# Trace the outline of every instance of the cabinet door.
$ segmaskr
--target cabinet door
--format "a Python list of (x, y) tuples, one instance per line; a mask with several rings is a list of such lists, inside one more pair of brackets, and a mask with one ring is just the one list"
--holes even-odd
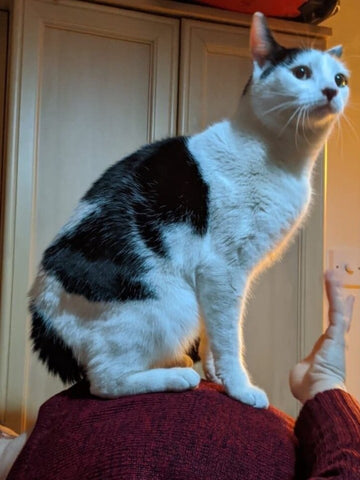
[[(5, 99), (7, 70), (8, 46), (8, 13), (4, 11), (0, 10), (0, 264), (2, 263), (3, 245), (3, 234), (4, 224), (3, 220), (4, 208), (3, 204), (4, 200), (3, 188), (4, 184), (5, 161), (4, 154), (4, 137), (5, 127), (4, 123), (5, 115)], [(2, 364), (0, 359), (0, 393), (5, 390), (6, 386), (5, 377), (6, 369), (6, 365)], [(4, 329), (0, 328), (0, 352), (2, 351), (6, 351), (6, 335), (4, 335)], [(1, 328), (1, 315), (0, 317), (0, 326)]]
[[(7, 44), (8, 22), (8, 13), (4, 11), (0, 10), (0, 183), (2, 179), (3, 147), (4, 118), (5, 108), (5, 97), (6, 75), (7, 53)], [(0, 230), (1, 228), (1, 216), (0, 218)]]
[[(263, 274), (253, 287), (245, 318), (245, 332), (246, 358), (250, 373), (257, 384), (266, 389), (273, 404), (293, 415), (297, 413), (297, 403), (290, 394), (288, 383), (288, 372), (298, 359), (308, 351), (322, 330), (323, 215), (322, 159), (319, 159), (316, 175), (314, 203), (311, 216), (282, 261)], [(184, 21), (182, 26), (181, 75), (179, 122), (180, 133), (192, 133), (205, 128), (208, 124), (225, 118), (234, 113), (252, 68), (249, 52), (248, 29), (210, 24), (194, 21)], [(280, 33), (277, 37), (280, 43), (290, 46), (315, 42)]]
[(14, 228), (13, 270), (5, 272), (5, 287), (11, 285), (6, 291), (7, 316), (1, 320), (11, 326), (7, 359), (4, 351), (2, 361), (7, 361), (7, 386), (4, 402), (6, 424), (16, 429), (23, 428), (33, 422), (40, 404), (53, 393), (63, 388), (62, 384), (48, 375), (46, 370), (32, 353), (28, 339), (29, 325), (26, 296), (44, 249), (71, 213), (78, 200), (105, 168), (144, 143), (175, 133), (178, 77), (177, 73), (179, 25), (177, 20), (81, 3), (71, 2), (64, 4), (34, 0), (25, 2), (21, 66), (17, 80), (20, 84), (19, 125), (16, 138), (18, 154), (8, 161), (16, 164), (17, 174), (12, 185), (8, 185), (8, 191), (14, 191), (16, 207), (13, 217), (7, 222)]

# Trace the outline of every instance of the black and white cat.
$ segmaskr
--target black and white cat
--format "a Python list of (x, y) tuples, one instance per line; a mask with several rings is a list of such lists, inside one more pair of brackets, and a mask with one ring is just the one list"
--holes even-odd
[(325, 52), (312, 49), (286, 49), (275, 41), (262, 14), (258, 13), (253, 16), (250, 41), (254, 63), (253, 71), (234, 117), (216, 124), (193, 136), (173, 138), (148, 145), (109, 168), (93, 185), (80, 202), (73, 215), (44, 254), (38, 274), (30, 294), (33, 348), (53, 373), (59, 374), (63, 381), (74, 381), (86, 376), (92, 393), (104, 397), (170, 390), (177, 391), (197, 387), (200, 377), (191, 367), (191, 360), (185, 353), (200, 334), (200, 355), (207, 378), (223, 383), (229, 396), (256, 407), (265, 407), (269, 404), (265, 392), (251, 383), (242, 359), (241, 336), (241, 313), (250, 279), (258, 271), (278, 257), (305, 217), (311, 198), (311, 173), (315, 160), (348, 99), (347, 70), (339, 60), (341, 46)]

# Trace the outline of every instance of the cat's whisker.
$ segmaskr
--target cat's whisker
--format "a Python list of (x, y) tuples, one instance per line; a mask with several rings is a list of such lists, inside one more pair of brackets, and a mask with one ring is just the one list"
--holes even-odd
[(299, 48), (301, 49), (305, 49), (307, 45), (306, 45), (308, 40), (310, 39), (302, 37), (301, 38), (299, 42)]
[(298, 150), (298, 137), (299, 131), (298, 133), (300, 118), (302, 106), (301, 108), (300, 106), (296, 121), (295, 138), (295, 145)]
[(317, 48), (316, 45), (317, 40), (315, 37), (309, 38), (311, 37), (302, 37), (302, 41), (301, 43), (302, 49), (307, 50), (312, 50)]
[(306, 134), (306, 130), (312, 130), (309, 118), (309, 109), (306, 105), (304, 108), (303, 121), (303, 131), (304, 137), (309, 146), (310, 144), (311, 146), (311, 142)]
[(349, 102), (347, 106), (347, 109), (354, 110), (358, 112), (359, 110), (360, 112), (360, 103)]
[(310, 117), (311, 112), (311, 108), (312, 107), (308, 106), (307, 111), (308, 125), (312, 132), (314, 132), (317, 130), (314, 127)]
[(357, 131), (353, 125), (351, 121), (344, 112), (342, 116), (342, 117), (346, 122), (348, 126), (349, 126), (351, 131), (354, 135), (357, 141), (359, 141), (360, 139), (359, 135)]
[(340, 147), (341, 156), (343, 156), (343, 149), (344, 145), (343, 138), (342, 126), (341, 123), (340, 118), (339, 116), (336, 120), (337, 136), (337, 143)]
[(305, 135), (304, 117), (305, 109), (306, 111), (306, 106), (302, 105), (299, 109), (298, 111), (296, 123), (295, 136), (295, 143), (297, 150), (299, 146), (298, 139), (299, 138), (301, 138), (300, 131), (301, 127), (303, 131), (303, 136), (307, 141), (309, 143)]
[(297, 107), (297, 108), (290, 116), (288, 120), (284, 126), (281, 130), (279, 134), (279, 138), (281, 136), (291, 122), (298, 112), (300, 108), (301, 107)]
[(290, 102), (285, 102), (279, 105), (277, 105), (263, 112), (263, 115), (268, 115), (268, 114), (278, 110), (284, 110), (295, 105), (293, 101), (288, 101)]
[(303, 106), (302, 109), (301, 117), (302, 119), (302, 124), (303, 136), (307, 143), (310, 145), (311, 143), (308, 138), (306, 134), (306, 129), (307, 125), (306, 124), (308, 121), (308, 110), (307, 106)]
[(313, 134), (315, 131), (311, 121), (310, 116), (311, 109), (310, 106), (307, 106), (306, 111), (307, 127)]
[(287, 98), (292, 99), (296, 100), (294, 99), (298, 98), (294, 95), (288, 94), (290, 93), (285, 90), (280, 90), (272, 88), (269, 88), (266, 93), (270, 98), (273, 94), (289, 97)]
[(300, 48), (304, 50), (313, 49), (316, 40), (314, 38), (312, 39), (304, 37), (301, 40), (300, 44)]
[(267, 99), (272, 99), (275, 97), (273, 96), (283, 97), (289, 101), (296, 101), (296, 96), (290, 95), (289, 94), (289, 93), (284, 92), (280, 92), (276, 90), (273, 90), (269, 89), (268, 91), (263, 93), (262, 97), (264, 100)]
[(275, 96), (273, 95), (285, 97), (290, 101), (292, 100), (295, 101), (297, 100), (297, 96), (293, 95), (292, 95), (284, 90), (270, 89), (270, 88), (266, 91), (268, 92), (264, 92), (264, 97), (272, 98)]

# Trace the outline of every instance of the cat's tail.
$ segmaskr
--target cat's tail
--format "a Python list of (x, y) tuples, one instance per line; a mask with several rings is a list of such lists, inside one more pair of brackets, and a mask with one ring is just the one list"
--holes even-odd
[(31, 338), (33, 345), (33, 351), (38, 353), (39, 358), (47, 367), (50, 372), (59, 376), (64, 383), (71, 383), (79, 381), (85, 377), (85, 372), (74, 356), (72, 351), (57, 334), (55, 330), (37, 309), (34, 303), (29, 305), (32, 316)]

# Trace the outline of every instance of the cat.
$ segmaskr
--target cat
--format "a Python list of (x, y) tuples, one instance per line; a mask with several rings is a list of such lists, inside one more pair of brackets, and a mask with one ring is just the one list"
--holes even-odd
[(206, 378), (224, 385), (227, 395), (260, 409), (269, 405), (266, 392), (252, 383), (243, 361), (241, 331), (243, 309), (249, 284), (254, 275), (279, 257), (304, 220), (311, 201), (311, 174), (316, 158), (347, 103), (349, 93), (347, 68), (338, 60), (342, 53), (340, 46), (324, 52), (313, 49), (285, 48), (276, 42), (263, 15), (257, 12), (253, 17), (250, 33), (250, 48), (253, 60), (253, 72), (245, 88), (235, 115), (191, 136), (166, 139), (146, 146), (112, 166), (94, 183), (80, 201), (73, 215), (44, 253), (37, 276), (29, 295), (32, 318), (31, 336), (34, 350), (52, 373), (58, 374), (65, 383), (87, 378), (92, 394), (106, 398), (149, 392), (178, 391), (195, 388), (201, 380), (186, 353), (200, 334), (199, 350)]

